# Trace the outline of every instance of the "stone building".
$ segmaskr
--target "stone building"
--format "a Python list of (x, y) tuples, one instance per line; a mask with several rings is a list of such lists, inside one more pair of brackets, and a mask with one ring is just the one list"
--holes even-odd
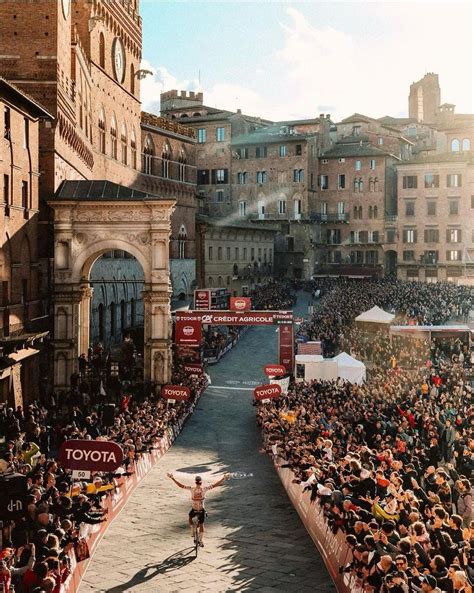
[(315, 226), (312, 217), (315, 207), (318, 173), (318, 155), (329, 146), (330, 117), (321, 114), (319, 118), (306, 120), (278, 122), (235, 137), (232, 141), (231, 200), (233, 214), (241, 219), (253, 220), (259, 226), (278, 224), (279, 231), (275, 246), (275, 275), (279, 277), (300, 278), (310, 278), (314, 268), (314, 258)]
[(411, 158), (414, 143), (403, 136), (399, 128), (361, 114), (356, 113), (337, 124), (337, 140), (331, 148), (320, 155), (320, 174), (318, 180), (318, 193), (313, 218), (320, 226), (316, 242), (315, 274), (364, 275), (378, 276), (396, 273), (396, 224), (397, 202), (396, 163)]
[(463, 152), (450, 152), (421, 155), (411, 161), (397, 164), (398, 178), (398, 276), (403, 279), (416, 280), (431, 282), (441, 280), (468, 283), (474, 283), (474, 235), (473, 231), (474, 209), (474, 199), (472, 193), (474, 179), (473, 152)]
[(52, 116), (39, 104), (20, 89), (0, 77), (0, 111), (2, 119), (0, 142), (0, 177), (2, 184), (2, 206), (0, 210), (0, 226), (2, 237), (0, 252), (1, 307), (0, 324), (0, 401), (7, 401), (18, 406), (37, 397), (40, 383), (40, 360), (45, 327), (46, 310), (39, 291), (41, 281), (38, 257), (38, 223), (39, 201), (38, 189), (40, 174), (38, 158), (39, 150), (39, 125), (47, 121), (51, 124)]
[[(398, 191), (398, 217), (391, 223), (397, 232), (397, 271), (400, 278), (431, 282), (446, 280), (473, 284), (474, 280), (474, 236), (472, 231), (474, 215), (473, 180), (474, 115), (470, 114), (456, 114), (454, 104), (446, 103), (440, 105), (438, 76), (430, 73), (411, 87), (409, 110), (411, 118), (383, 118), (393, 127), (397, 127), (403, 135), (415, 143), (412, 149), (413, 157), (410, 161), (397, 163)], [(412, 103), (417, 95), (425, 114), (415, 112)]]
[(268, 121), (242, 114), (240, 110), (233, 112), (206, 106), (203, 102), (203, 93), (199, 93), (171, 90), (160, 95), (161, 103), (161, 114), (194, 129), (197, 142), (196, 148), (197, 190), (205, 211), (208, 215), (221, 217), (234, 214), (231, 189), (231, 172), (233, 160), (233, 156), (231, 144), (234, 138), (267, 125)]
[(427, 73), (422, 79), (411, 84), (408, 102), (409, 117), (421, 123), (434, 123), (437, 116), (440, 104), (440, 97), (441, 93), (438, 74), (432, 73)]
[[(169, 369), (169, 240), (164, 228), (170, 221), (172, 199), (162, 201), (145, 188), (147, 174), (142, 173), (140, 89), (142, 29), (137, 0), (126, 2), (106, 2), (101, 0), (51, 1), (29, 3), (28, 10), (13, 1), (0, 4), (0, 73), (32, 96), (54, 115), (55, 120), (40, 125), (40, 209), (39, 272), (42, 279), (40, 293), (49, 313), (53, 313), (49, 298), (54, 293), (54, 355), (56, 387), (64, 387), (77, 366), (77, 353), (87, 349), (91, 292), (88, 288), (93, 261), (108, 252), (126, 252), (140, 259), (145, 276), (146, 308), (163, 318), (162, 322), (155, 319), (145, 339), (146, 358), (145, 375), (156, 374), (154, 369)], [(93, 254), (88, 235), (81, 226), (90, 214), (87, 203), (100, 199), (111, 208), (100, 211), (101, 222), (108, 222), (97, 229), (103, 242), (95, 241)], [(134, 237), (139, 239), (138, 245), (120, 228), (119, 211), (125, 222), (131, 217), (131, 226), (141, 226)], [(81, 248), (93, 259), (84, 263), (79, 260)], [(149, 237), (145, 238), (145, 219), (149, 216)], [(128, 324), (132, 316), (132, 302), (127, 307)], [(56, 199), (75, 200), (75, 206)], [(141, 199), (150, 205), (146, 208), (137, 202)], [(96, 185), (85, 184), (89, 180), (96, 180)], [(159, 230), (159, 238), (153, 234)]]
[(226, 221), (223, 225), (220, 219), (209, 217), (198, 216), (197, 229), (197, 247), (198, 251), (197, 266), (197, 282), (200, 287), (215, 288), (226, 288), (232, 296), (244, 296), (254, 289), (256, 285), (264, 284), (273, 278), (274, 252), (274, 237), (279, 228), (266, 227), (244, 220), (238, 220)]
[(195, 221), (197, 204), (196, 193), (196, 149), (195, 130), (174, 120), (143, 112), (141, 126), (143, 152), (142, 157), (142, 189), (156, 195), (169, 196), (176, 198), (176, 206), (171, 219), (170, 267), (172, 299), (182, 299), (191, 295), (196, 286), (196, 270)]

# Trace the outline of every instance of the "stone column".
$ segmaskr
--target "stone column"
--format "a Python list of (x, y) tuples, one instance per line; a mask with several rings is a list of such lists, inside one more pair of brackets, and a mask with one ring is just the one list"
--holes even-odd
[(93, 290), (89, 285), (81, 287), (82, 299), (80, 306), (80, 316), (79, 339), (79, 355), (83, 353), (87, 354), (90, 343), (90, 311), (91, 301), (93, 294)]
[(53, 340), (54, 358), (54, 388), (60, 390), (69, 387), (71, 374), (78, 371), (79, 343), (79, 329), (81, 308), (81, 304), (83, 300), (83, 293), (81, 285), (71, 284), (56, 287), (54, 298), (54, 336)]
[(161, 385), (169, 382), (171, 378), (171, 320), (169, 300), (169, 291), (163, 292), (158, 292), (154, 290), (148, 290), (142, 292), (144, 307), (144, 375), (145, 380), (150, 380)]

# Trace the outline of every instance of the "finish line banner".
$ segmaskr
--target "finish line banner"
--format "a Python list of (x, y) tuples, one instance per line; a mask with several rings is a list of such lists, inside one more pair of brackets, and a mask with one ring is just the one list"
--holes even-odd
[(188, 323), (193, 320), (199, 320), (201, 324), (214, 325), (238, 325), (242, 326), (249, 325), (259, 325), (292, 324), (293, 320), (293, 311), (247, 311), (243, 312), (233, 311), (215, 311), (180, 311), (176, 313), (176, 324)]

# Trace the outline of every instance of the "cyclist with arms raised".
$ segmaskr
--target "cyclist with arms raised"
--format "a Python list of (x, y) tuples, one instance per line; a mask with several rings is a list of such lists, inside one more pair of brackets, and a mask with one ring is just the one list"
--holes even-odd
[(175, 479), (172, 473), (168, 473), (167, 476), (172, 479), (175, 484), (181, 488), (191, 491), (191, 495), (192, 507), (189, 513), (189, 523), (191, 530), (191, 535), (193, 535), (193, 525), (192, 520), (197, 515), (200, 534), (200, 546), (204, 547), (203, 540), (205, 513), (206, 515), (204, 503), (206, 493), (210, 490), (220, 485), (231, 476), (228, 474), (224, 474), (224, 476), (214, 483), (207, 486), (202, 486), (202, 479), (199, 475), (195, 477), (195, 486), (188, 486), (181, 483)]

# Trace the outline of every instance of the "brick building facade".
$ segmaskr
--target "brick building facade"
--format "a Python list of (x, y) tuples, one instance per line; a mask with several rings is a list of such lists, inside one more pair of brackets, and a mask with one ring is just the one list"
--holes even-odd
[(22, 406), (24, 393), (33, 398), (38, 392), (40, 373), (40, 344), (45, 334), (41, 331), (46, 312), (39, 288), (41, 281), (38, 256), (38, 241), (39, 185), (40, 171), (38, 159), (39, 147), (39, 123), (51, 122), (52, 118), (46, 110), (22, 91), (0, 77), (0, 112), (2, 119), (0, 141), (0, 178), (2, 185), (2, 203), (0, 211), (0, 226), (2, 237), (0, 252), (1, 307), (0, 324), (0, 345), (2, 352), (0, 363), (0, 400)]
[[(193, 155), (194, 146), (193, 133), (171, 122), (152, 123), (147, 135), (153, 135), (156, 147), (166, 139), (176, 152), (178, 164), (169, 162), (168, 169), (160, 174), (145, 170), (145, 159), (142, 155), (142, 140), (140, 96), (142, 28), (137, 0), (126, 2), (110, 2), (99, 0), (45, 0), (21, 7), (18, 2), (3, 2), (0, 6), (0, 73), (34, 98), (53, 114), (54, 120), (40, 123), (39, 169), (41, 173), (39, 188), (40, 201), (39, 210), (38, 274), (40, 279), (39, 293), (47, 312), (52, 313), (49, 301), (55, 272), (53, 264), (55, 251), (52, 212), (46, 202), (54, 198), (64, 180), (107, 180), (119, 185), (156, 193), (162, 197), (176, 197), (179, 203), (173, 219), (173, 239), (169, 245), (173, 260), (182, 259), (173, 275), (177, 291), (191, 292), (194, 279), (194, 242), (195, 182), (193, 178)], [(114, 265), (124, 267), (119, 258), (111, 258), (110, 278), (116, 277)], [(175, 177), (175, 171), (186, 170), (186, 178)], [(132, 308), (129, 302), (127, 313), (129, 323)], [(183, 161), (180, 150), (184, 145), (186, 154)], [(109, 308), (119, 305), (109, 299)], [(179, 258), (184, 246), (185, 258)]]

